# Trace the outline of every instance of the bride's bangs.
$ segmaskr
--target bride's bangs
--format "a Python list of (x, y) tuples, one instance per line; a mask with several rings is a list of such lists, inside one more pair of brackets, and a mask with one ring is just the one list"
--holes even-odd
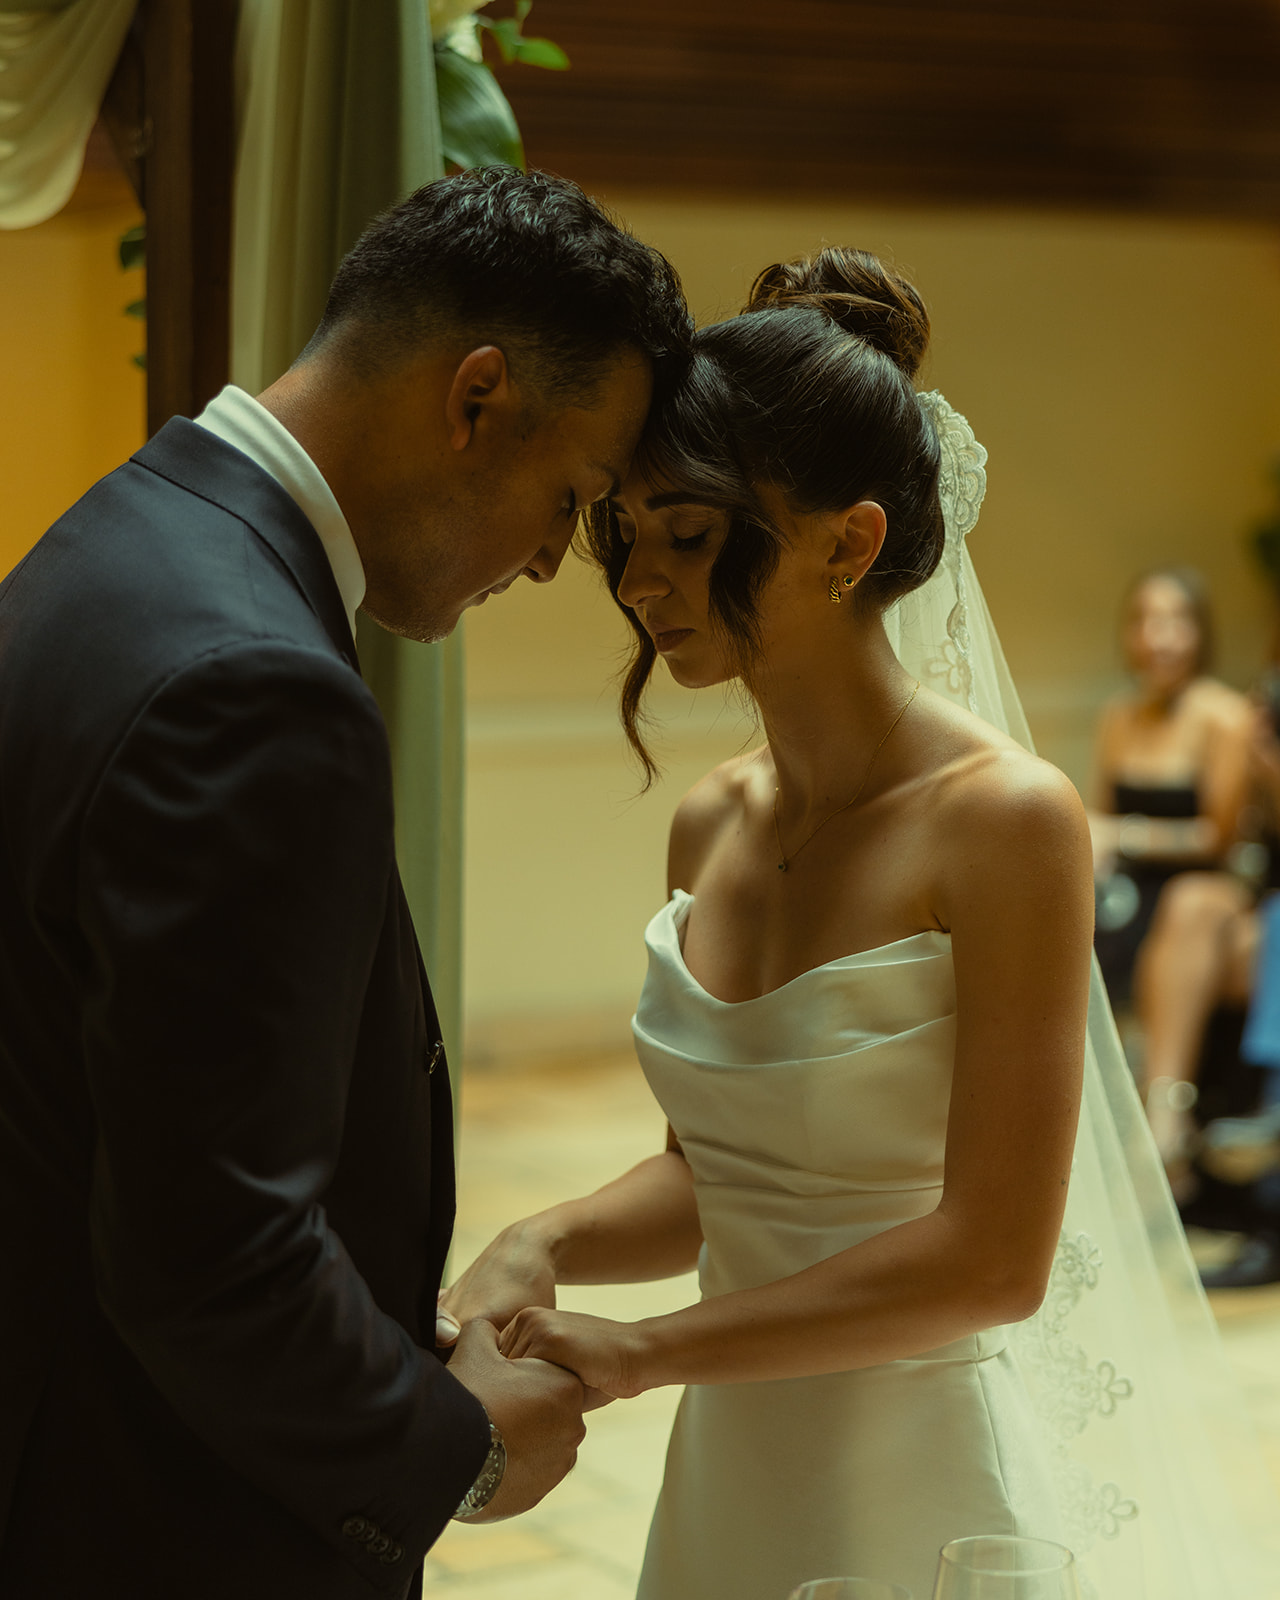
[(729, 514), (753, 499), (734, 448), (733, 407), (729, 386), (718, 363), (699, 351), (694, 357), (683, 385), (651, 416), (638, 445), (633, 463), (652, 490), (681, 489)]

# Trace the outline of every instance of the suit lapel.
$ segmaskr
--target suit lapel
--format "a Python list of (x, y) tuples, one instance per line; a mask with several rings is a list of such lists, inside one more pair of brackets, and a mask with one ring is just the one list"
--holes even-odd
[(309, 520), (282, 486), (248, 457), (213, 434), (186, 419), (175, 416), (132, 458), (136, 463), (231, 513), (252, 527), (286, 567), (339, 652), (358, 673), (359, 666), (344, 605), (325, 548)]

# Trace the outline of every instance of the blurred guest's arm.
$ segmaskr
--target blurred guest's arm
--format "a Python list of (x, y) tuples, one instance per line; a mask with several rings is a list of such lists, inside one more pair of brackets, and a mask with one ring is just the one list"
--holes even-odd
[[(1116, 858), (1196, 863), (1218, 860), (1236, 838), (1249, 782), (1252, 720), (1243, 698), (1231, 694), (1211, 720), (1204, 759), (1197, 781), (1201, 807), (1199, 815), (1189, 818), (1163, 818), (1137, 814), (1122, 815), (1093, 810), (1089, 818), (1096, 874), (1101, 877), (1114, 868)], [(1115, 770), (1121, 753), (1115, 749), (1114, 720), (1109, 707), (1099, 734), (1099, 770)], [(1099, 783), (1095, 789), (1095, 804), (1101, 797), (1104, 807), (1110, 799), (1110, 786)]]
[(1245, 698), (1230, 691), (1213, 723), (1200, 787), (1201, 817), (1194, 820), (1207, 822), (1213, 828), (1213, 840), (1207, 853), (1221, 857), (1239, 836), (1240, 820), (1249, 792), (1256, 720), (1252, 706)]
[(1256, 708), (1250, 721), (1247, 751), (1249, 777), (1265, 799), (1273, 821), (1280, 816), (1280, 743), (1271, 712), (1264, 708)]

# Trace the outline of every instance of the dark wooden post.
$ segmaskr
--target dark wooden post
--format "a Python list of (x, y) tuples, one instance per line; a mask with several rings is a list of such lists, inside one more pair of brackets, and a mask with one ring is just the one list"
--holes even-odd
[(151, 434), (173, 415), (193, 416), (228, 380), (230, 329), (230, 257), (234, 146), (233, 66), (238, 0), (142, 0), (103, 106), (103, 119), (146, 215), (147, 379), (147, 426)]

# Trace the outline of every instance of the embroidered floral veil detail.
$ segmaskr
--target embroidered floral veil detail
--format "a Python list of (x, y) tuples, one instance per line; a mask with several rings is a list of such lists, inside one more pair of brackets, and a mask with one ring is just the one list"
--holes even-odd
[[(1045, 1302), (1036, 1315), (1013, 1330), (1012, 1346), (1046, 1435), (1068, 1539), (1080, 1560), (1085, 1600), (1251, 1600), (1280, 1592), (1280, 1508), (1202, 1289), (1122, 1049), (1094, 961), (1083, 1100), (1065, 1219)], [(917, 397), (939, 438), (946, 545), (936, 574), (886, 613), (886, 631), (904, 667), (928, 685), (1032, 749), (1030, 732), (966, 546), (985, 494), (987, 453), (966, 421), (937, 391)]]

